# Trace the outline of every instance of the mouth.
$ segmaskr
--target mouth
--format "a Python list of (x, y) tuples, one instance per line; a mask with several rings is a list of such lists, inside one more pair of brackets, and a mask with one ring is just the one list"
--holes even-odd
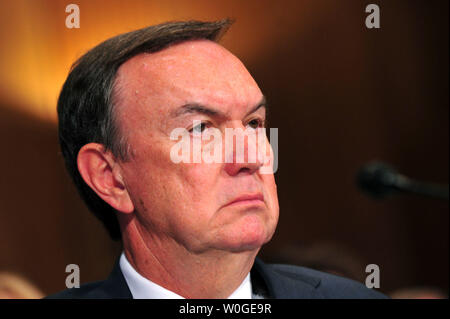
[(231, 206), (244, 205), (263, 205), (264, 203), (264, 196), (260, 193), (256, 193), (252, 194), (248, 194), (242, 195), (234, 199), (225, 205), (225, 207)]

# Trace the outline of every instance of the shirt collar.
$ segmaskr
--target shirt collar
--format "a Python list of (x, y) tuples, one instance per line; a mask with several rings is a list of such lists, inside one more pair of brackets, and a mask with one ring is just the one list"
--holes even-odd
[[(183, 299), (185, 298), (155, 283), (139, 274), (128, 261), (124, 253), (121, 254), (121, 255), (119, 264), (124, 277), (134, 299)], [(250, 272), (241, 284), (227, 299), (252, 299), (252, 288), (250, 278)]]

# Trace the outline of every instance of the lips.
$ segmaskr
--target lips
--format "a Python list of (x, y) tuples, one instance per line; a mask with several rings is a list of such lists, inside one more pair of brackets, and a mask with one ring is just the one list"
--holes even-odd
[(264, 203), (264, 196), (260, 193), (257, 193), (253, 194), (247, 194), (237, 197), (231, 201), (227, 204), (225, 206), (235, 205), (244, 204), (259, 204)]

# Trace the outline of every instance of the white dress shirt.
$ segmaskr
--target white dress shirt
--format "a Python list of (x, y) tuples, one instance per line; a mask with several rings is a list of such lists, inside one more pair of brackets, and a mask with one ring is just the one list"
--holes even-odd
[[(122, 253), (120, 259), (120, 267), (127, 284), (134, 299), (184, 299), (184, 297), (164, 288), (139, 274), (128, 261), (124, 253)], [(246, 299), (259, 298), (256, 296), (252, 296), (252, 288), (250, 278), (250, 272), (241, 284), (227, 299)]]

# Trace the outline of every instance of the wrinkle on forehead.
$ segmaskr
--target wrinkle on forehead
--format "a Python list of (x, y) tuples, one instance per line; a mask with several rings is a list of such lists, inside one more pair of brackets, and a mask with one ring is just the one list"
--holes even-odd
[[(207, 40), (195, 40), (177, 44), (156, 53), (144, 53), (136, 56), (124, 63), (118, 70), (116, 81), (119, 109), (125, 108), (133, 113), (146, 112), (145, 109), (151, 106), (156, 116), (166, 113), (172, 109), (181, 105), (194, 102), (207, 105), (216, 105), (224, 108), (224, 112), (245, 112), (246, 108), (251, 107), (261, 99), (262, 94), (252, 77), (239, 59), (217, 43)], [(115, 110), (120, 113), (124, 110)]]
[(181, 86), (187, 88), (191, 86), (203, 86), (217, 89), (221, 86), (225, 87), (220, 94), (224, 95), (226, 91), (231, 89), (238, 90), (243, 83), (251, 83), (257, 85), (240, 60), (220, 45), (214, 42), (207, 40), (195, 40), (177, 44), (158, 52), (149, 54), (144, 53), (134, 57), (122, 65), (119, 69), (117, 79), (118, 85), (126, 85), (132, 88), (145, 86), (146, 88), (151, 90), (151, 86), (158, 87), (161, 85), (176, 86)]
[(125, 62), (118, 70), (118, 77), (127, 74), (140, 76), (151, 75), (155, 76), (160, 75), (166, 75), (177, 76), (182, 71), (202, 71), (209, 70), (212, 72), (227, 69), (245, 69), (239, 59), (217, 43), (207, 40), (194, 40), (173, 45), (161, 51), (153, 53), (143, 53), (136, 56)]

